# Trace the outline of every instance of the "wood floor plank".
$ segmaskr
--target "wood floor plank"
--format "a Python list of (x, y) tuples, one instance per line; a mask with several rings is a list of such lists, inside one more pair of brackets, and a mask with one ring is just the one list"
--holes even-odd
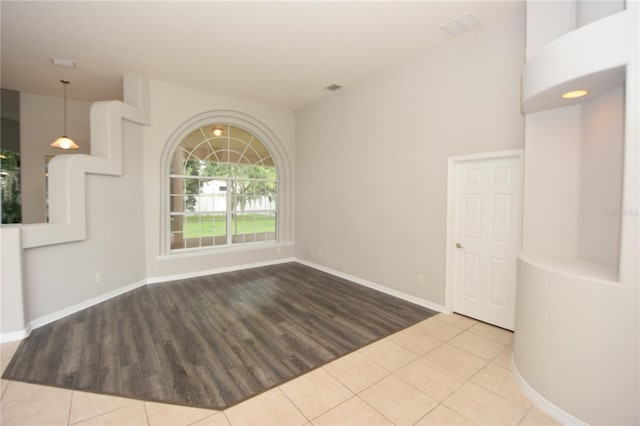
[(142, 399), (216, 409), (223, 409), (309, 371), (372, 342), (416, 323), (434, 314), (429, 310), (297, 263), (286, 263), (142, 287), (37, 329), (21, 345), (4, 373), (3, 378)]

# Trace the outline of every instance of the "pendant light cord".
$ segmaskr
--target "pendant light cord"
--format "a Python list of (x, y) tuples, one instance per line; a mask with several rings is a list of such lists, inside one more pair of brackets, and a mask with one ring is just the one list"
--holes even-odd
[(67, 137), (67, 86), (70, 82), (66, 80), (60, 80), (63, 85), (64, 90), (63, 91), (64, 110), (63, 113), (64, 122), (63, 136)]

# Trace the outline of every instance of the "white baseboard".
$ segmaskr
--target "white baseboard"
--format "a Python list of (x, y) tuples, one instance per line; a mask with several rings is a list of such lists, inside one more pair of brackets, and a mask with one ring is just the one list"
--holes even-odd
[(28, 324), (27, 327), (23, 330), (5, 333), (0, 334), (0, 343), (5, 343), (23, 339), (29, 336), (31, 328)]
[(546, 399), (527, 383), (520, 373), (512, 356), (512, 369), (514, 377), (526, 396), (540, 409), (563, 425), (586, 425), (586, 423), (563, 410)]
[(138, 288), (146, 284), (146, 280), (141, 280), (132, 284), (124, 286), (112, 291), (84, 301), (61, 310), (32, 320), (29, 324), (32, 329), (38, 328), (57, 320), (85, 309), (110, 299)]
[[(35, 329), (67, 316), (138, 288), (144, 285), (209, 275), (219, 273), (277, 264), (295, 261), (294, 257), (256, 263), (239, 265), (189, 273), (149, 278), (137, 282), (117, 289), (108, 293), (92, 298), (59, 311), (44, 316), (31, 321), (28, 326), (29, 332), (21, 331), (7, 334), (15, 340), (21, 339), (28, 336), (31, 329)], [(5, 334), (0, 337), (4, 338)]]
[(124, 286), (112, 291), (81, 302), (61, 310), (43, 316), (35, 319), (29, 322), (24, 330), (0, 334), (0, 343), (3, 343), (23, 339), (29, 336), (31, 330), (41, 327), (55, 321), (110, 299), (140, 287), (146, 284), (146, 280), (141, 280), (132, 284)]
[(445, 307), (427, 300), (402, 292), (398, 291), (376, 283), (354, 276), (317, 264), (302, 259), (296, 258), (295, 261), (302, 264), (313, 268), (364, 286), (378, 291), (398, 298), (427, 308), (439, 312), (445, 312)]
[(291, 257), (255, 263), (238, 265), (201, 271), (148, 278), (76, 304), (56, 312), (34, 319), (28, 323), (26, 329), (7, 333), (0, 334), (0, 343), (23, 339), (29, 335), (32, 329), (36, 329), (52, 322), (90, 307), (140, 287), (146, 284), (154, 284), (215, 274), (291, 262), (296, 262), (381, 292), (438, 312), (445, 312), (444, 306), (359, 278), (336, 270), (301, 259)]
[(221, 273), (253, 268), (291, 262), (295, 262), (296, 258), (284, 258), (280, 259), (276, 259), (267, 261), (248, 264), (244, 264), (212, 269), (193, 272), (147, 278), (146, 281), (147, 284), (153, 284), (198, 277), (217, 274)]

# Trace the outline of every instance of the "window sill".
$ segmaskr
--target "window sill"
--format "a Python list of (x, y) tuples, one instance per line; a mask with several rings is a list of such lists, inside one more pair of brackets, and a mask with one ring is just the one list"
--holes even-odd
[(155, 258), (158, 260), (169, 260), (181, 258), (188, 258), (202, 256), (210, 256), (231, 253), (253, 251), (275, 249), (279, 255), (279, 250), (285, 247), (290, 247), (294, 246), (294, 242), (285, 242), (269, 241), (267, 242), (262, 242), (246, 243), (238, 245), (226, 246), (222, 246), (206, 248), (180, 249), (164, 255), (159, 255)]

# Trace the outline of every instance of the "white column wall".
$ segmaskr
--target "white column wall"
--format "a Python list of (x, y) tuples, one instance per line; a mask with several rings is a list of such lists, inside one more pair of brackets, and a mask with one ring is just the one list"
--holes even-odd
[[(639, 122), (639, 2), (627, 2), (627, 10), (592, 21), (541, 46), (535, 38), (532, 46), (527, 45), (528, 60), (523, 77), (523, 109), (528, 112), (525, 118), (525, 175), (523, 249), (519, 259), (514, 360), (515, 374), (531, 398), (565, 424), (635, 424), (639, 423), (640, 377), (639, 245), (638, 206), (640, 156), (638, 152)], [(527, 33), (542, 33), (549, 28), (549, 21), (541, 14), (527, 14)], [(560, 96), (563, 90), (580, 89), (593, 90), (588, 97), (564, 104)], [(544, 7), (551, 16), (555, 7), (562, 16), (567, 2), (547, 2)], [(573, 18), (567, 14), (566, 29), (574, 25)], [(527, 4), (534, 8), (541, 2), (533, 1)]]
[(27, 315), (24, 302), (23, 275), (23, 268), (20, 225), (3, 225), (0, 229), (0, 283), (0, 330), (0, 342), (19, 339), (27, 336)]

